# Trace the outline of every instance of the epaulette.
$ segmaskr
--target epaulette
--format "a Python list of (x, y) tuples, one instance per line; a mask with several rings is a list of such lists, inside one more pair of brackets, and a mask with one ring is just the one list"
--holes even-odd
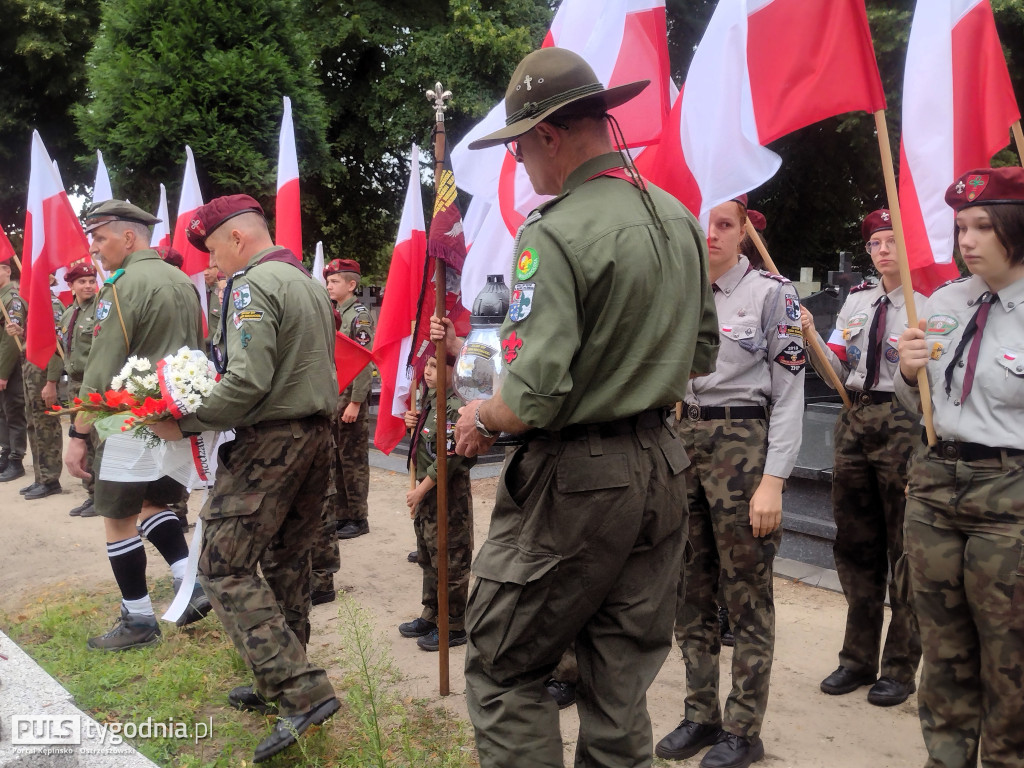
[(851, 294), (871, 289), (877, 286), (877, 283), (865, 280), (858, 285), (851, 288), (850, 293)]
[(353, 305), (353, 309), (357, 312), (369, 312), (368, 308), (360, 302), (356, 301)]
[(761, 276), (772, 279), (778, 282), (785, 284), (792, 283), (789, 279), (783, 276), (763, 269), (756, 270)]
[(113, 285), (125, 272), (124, 268), (119, 268), (108, 277), (103, 283)]
[(959, 278), (950, 280), (936, 287), (933, 292), (950, 285), (958, 283), (963, 282), (970, 279), (970, 276), (965, 276)]

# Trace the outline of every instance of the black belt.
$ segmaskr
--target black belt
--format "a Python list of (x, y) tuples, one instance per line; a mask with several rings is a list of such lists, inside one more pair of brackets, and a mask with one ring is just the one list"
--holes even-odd
[(271, 428), (291, 425), (296, 422), (310, 425), (314, 425), (321, 421), (326, 424), (330, 421), (327, 417), (319, 414), (315, 414), (307, 416), (288, 419), (283, 419), (262, 421), (253, 425), (249, 425), (249, 428), (259, 429), (260, 428)]
[(745, 419), (768, 420), (768, 409), (764, 406), (733, 406), (715, 407), (684, 403), (684, 414), (690, 421), (702, 421), (728, 419)]
[[(951, 440), (941, 440), (928, 449), (935, 455), (946, 460), (975, 461), (998, 459), (1004, 454), (1009, 457), (1024, 455), (1024, 449), (1017, 449), (994, 447), (974, 443)], [(922, 441), (927, 445), (927, 435), (922, 432)]]
[(604, 438), (617, 437), (632, 434), (641, 429), (655, 428), (666, 423), (667, 409), (663, 408), (656, 408), (647, 410), (635, 415), (611, 421), (587, 424), (576, 424), (565, 427), (560, 430), (535, 430), (523, 436), (527, 440), (540, 437), (552, 440), (569, 441), (584, 439), (594, 433)]
[(894, 396), (893, 392), (878, 391), (874, 390), (870, 391), (865, 391), (847, 390), (850, 397), (853, 402), (865, 405), (889, 403), (893, 400)]

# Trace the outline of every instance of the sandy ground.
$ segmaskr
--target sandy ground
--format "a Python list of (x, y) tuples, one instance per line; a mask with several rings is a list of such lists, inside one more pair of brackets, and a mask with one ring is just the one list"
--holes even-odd
[[(760, 764), (770, 768), (899, 768), (922, 766), (926, 760), (913, 698), (896, 708), (876, 708), (865, 701), (866, 689), (841, 697), (826, 696), (817, 685), (836, 666), (846, 610), (842, 595), (776, 577), (777, 639), (771, 697), (762, 734), (767, 754)], [(416, 544), (404, 500), (408, 478), (397, 472), (373, 468), (370, 493), (370, 534), (341, 544), (343, 568), (335, 581), (371, 613), (380, 637), (390, 640), (392, 654), (405, 680), (404, 695), (435, 699), (466, 719), (463, 675), (464, 647), (451, 652), (451, 695), (442, 700), (438, 695), (438, 656), (420, 651), (413, 640), (403, 639), (396, 626), (419, 615), (420, 576), (418, 567), (407, 562), (406, 555)], [(63, 494), (36, 501), (23, 501), (17, 490), (31, 482), (31, 468), (26, 479), (0, 485), (0, 609), (12, 609), (39, 587), (63, 582), (70, 587), (114, 585), (104, 549), (102, 520), (70, 518), (66, 511), (84, 499), (84, 489), (65, 474)], [(681, 718), (685, 676), (679, 651), (674, 647), (648, 696), (655, 741), (673, 729)], [(312, 657), (328, 665), (340, 645), (337, 606), (329, 604), (313, 608)], [(497, 479), (474, 480), (477, 545), (484, 540)], [(574, 706), (561, 713), (561, 729), (566, 748), (566, 764), (571, 765), (578, 723)], [(169, 574), (159, 555), (148, 544), (150, 580)], [(722, 656), (726, 692), (731, 651), (724, 648)], [(202, 493), (194, 492), (190, 501), (193, 512), (199, 509)], [(685, 763), (696, 768), (697, 757)]]

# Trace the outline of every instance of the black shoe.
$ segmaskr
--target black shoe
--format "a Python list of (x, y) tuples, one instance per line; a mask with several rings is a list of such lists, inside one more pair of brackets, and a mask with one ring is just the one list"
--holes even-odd
[(413, 563), (419, 563), (419, 556), (418, 551), (411, 551), (407, 557), (408, 562)]
[[(429, 633), (421, 637), (417, 640), (418, 647), (424, 651), (435, 652), (439, 651), (440, 642), (439, 639), (439, 630), (436, 628)], [(463, 630), (450, 630), (448, 638), (448, 644), (449, 648), (465, 645), (467, 642), (467, 633)]]
[(575, 703), (576, 697), (576, 685), (571, 682), (565, 682), (556, 680), (552, 678), (545, 683), (545, 687), (548, 693), (556, 703), (560, 711), (568, 707)]
[(707, 746), (716, 742), (722, 733), (720, 725), (703, 724), (683, 719), (675, 729), (659, 741), (655, 748), (655, 754), (660, 758), (672, 760), (681, 760), (691, 757)]
[(319, 605), (329, 603), (336, 600), (336, 592), (333, 588), (329, 590), (316, 590), (311, 593), (311, 605)]
[(856, 672), (844, 667), (840, 666), (820, 683), (820, 688), (824, 693), (832, 695), (841, 695), (850, 693), (865, 685), (872, 685), (877, 678), (872, 672)]
[(754, 762), (761, 760), (764, 756), (763, 743), (758, 736), (748, 739), (722, 730), (720, 737), (700, 762), (700, 768), (746, 768)]
[(93, 503), (91, 498), (86, 498), (88, 499), (81, 504), (72, 508), (69, 512), (69, 516), (81, 516), (82, 512), (88, 507), (91, 507)]
[(19, 489), (19, 494), (23, 496), (33, 490), (42, 485), (42, 484), (38, 482), (34, 482), (28, 486)]
[(110, 631), (103, 635), (88, 639), (87, 646), (91, 650), (119, 651), (156, 644), (160, 640), (161, 632), (155, 617), (129, 613), (122, 604), (120, 616)]
[(90, 497), (81, 511), (79, 516), (82, 518), (89, 518), (99, 516), (95, 509), (93, 498)]
[(5, 453), (0, 455), (0, 475), (7, 469), (9, 462), (9, 456)]
[(355, 538), (369, 533), (368, 520), (349, 520), (339, 523), (337, 531), (337, 538), (342, 540)]
[(724, 606), (719, 606), (719, 621), (721, 645), (728, 647), (733, 647), (735, 643), (735, 637), (729, 622), (728, 611)]
[(412, 621), (400, 624), (398, 628), (401, 635), (407, 638), (417, 638), (422, 637), (437, 629), (436, 624), (418, 617)]
[[(193, 588), (193, 592), (189, 602), (184, 612), (176, 621), (177, 627), (183, 627), (201, 620), (212, 610), (212, 606), (201, 585), (197, 581)], [(184, 580), (178, 579), (172, 579), (173, 588), (176, 596)]]
[(251, 711), (265, 715), (277, 713), (277, 704), (267, 700), (252, 686), (240, 686), (231, 690), (228, 695), (228, 702), (232, 707), (241, 711)]
[(0, 482), (9, 482), (24, 476), (25, 472), (22, 459), (10, 459), (8, 465), (0, 475)]
[(303, 734), (310, 726), (321, 724), (337, 712), (340, 706), (338, 700), (333, 697), (327, 701), (302, 714), (292, 716), (280, 717), (274, 727), (272, 733), (257, 746), (254, 756), (254, 762), (258, 763), (263, 762), (295, 743), (298, 736)]
[(877, 680), (868, 692), (867, 699), (869, 703), (878, 706), (894, 706), (904, 702), (916, 689), (916, 683), (912, 680), (906, 683), (884, 676)]
[(27, 491), (24, 495), (25, 500), (32, 500), (44, 498), (53, 495), (62, 493), (62, 487), (58, 480), (52, 482), (37, 484), (37, 486)]

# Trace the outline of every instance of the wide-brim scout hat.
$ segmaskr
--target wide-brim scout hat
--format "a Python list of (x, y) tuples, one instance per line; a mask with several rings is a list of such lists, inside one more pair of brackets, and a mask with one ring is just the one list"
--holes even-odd
[(187, 228), (186, 235), (189, 242), (198, 249), (204, 252), (210, 252), (205, 243), (208, 236), (230, 219), (246, 213), (257, 213), (261, 216), (265, 216), (263, 209), (255, 199), (245, 194), (236, 194), (216, 198), (198, 208), (191, 217)]
[(1017, 167), (973, 169), (965, 173), (946, 190), (945, 202), (956, 211), (973, 206), (1008, 204), (1024, 204), (1024, 168)]
[(505, 94), (506, 124), (504, 128), (470, 143), (469, 149), (481, 149), (504, 143), (526, 133), (557, 110), (572, 104), (578, 104), (582, 113), (586, 113), (586, 108), (597, 106), (606, 111), (625, 103), (639, 94), (651, 82), (647, 79), (605, 89), (590, 66), (580, 55), (566, 49), (549, 47), (529, 53), (519, 64), (513, 74)]
[(126, 201), (111, 199), (93, 205), (85, 215), (85, 233), (89, 234), (100, 227), (112, 222), (123, 221), (141, 224), (147, 226), (151, 226), (162, 221), (146, 211)]

